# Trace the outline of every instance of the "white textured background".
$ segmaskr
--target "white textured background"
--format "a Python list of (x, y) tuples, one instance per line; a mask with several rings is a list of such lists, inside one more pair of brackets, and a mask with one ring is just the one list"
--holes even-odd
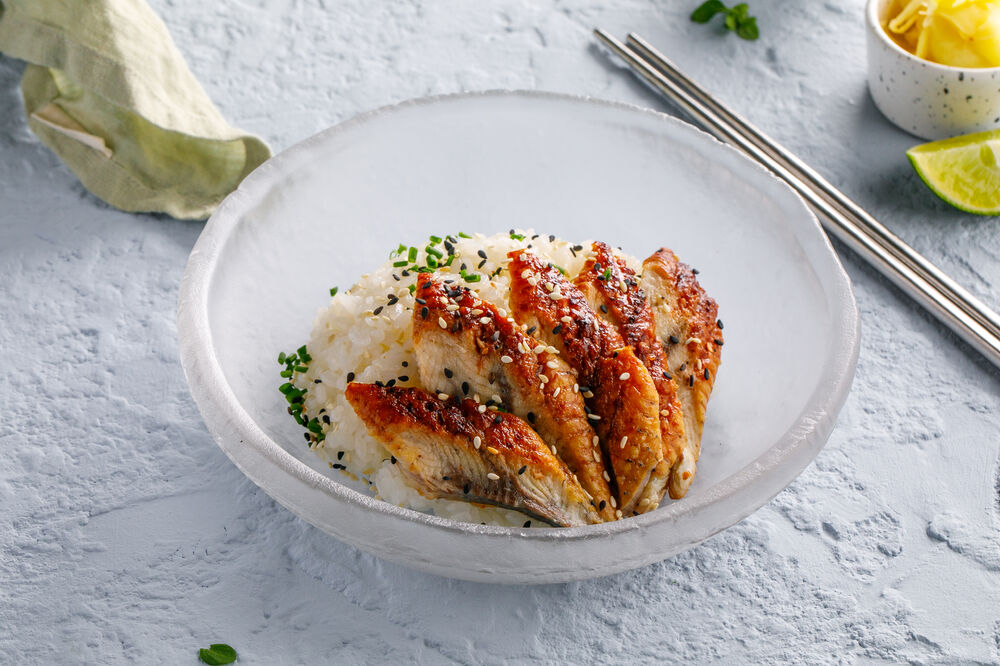
[[(293, 517), (242, 477), (205, 433), (177, 362), (175, 312), (178, 280), (202, 224), (119, 213), (94, 200), (25, 127), (18, 84), (23, 64), (0, 57), (0, 663), (81, 662), (195, 663), (196, 648), (221, 640), (234, 645), (245, 663), (418, 661), (475, 663), (500, 661), (817, 662), (891, 661), (1000, 663), (1000, 375), (853, 257), (845, 256), (863, 315), (864, 339), (855, 387), (826, 449), (796, 482), (755, 515), (688, 553), (635, 572), (591, 582), (528, 589), (470, 584), (421, 575), (357, 552)], [(862, 1), (752, 2), (763, 36), (753, 44), (686, 20), (697, 0), (516, 1), (151, 0), (212, 97), (233, 123), (260, 134), (278, 150), (362, 110), (425, 94), (494, 88), (538, 88), (659, 106), (643, 89), (596, 54), (589, 31), (593, 25), (645, 34), (708, 88), (795, 151), (987, 302), (1000, 308), (1000, 229), (997, 221), (954, 213), (923, 188), (902, 155), (916, 140), (892, 128), (875, 110), (865, 88)]]

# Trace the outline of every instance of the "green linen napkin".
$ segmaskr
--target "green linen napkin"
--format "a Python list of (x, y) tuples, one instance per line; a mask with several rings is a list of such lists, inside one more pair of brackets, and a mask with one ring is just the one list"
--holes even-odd
[(64, 161), (90, 191), (117, 208), (133, 212), (163, 212), (181, 219), (203, 219), (255, 168), (271, 155), (265, 142), (228, 125), (186, 65), (164, 25), (143, 0), (0, 0), (0, 52), (29, 62), (21, 83), (29, 127)]

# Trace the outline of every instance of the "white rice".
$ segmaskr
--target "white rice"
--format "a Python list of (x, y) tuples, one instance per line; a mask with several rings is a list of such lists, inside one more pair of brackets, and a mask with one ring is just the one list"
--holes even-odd
[[(332, 423), (323, 426), (325, 439), (310, 448), (332, 465), (344, 465), (343, 474), (366, 480), (375, 496), (387, 502), (459, 521), (520, 527), (527, 517), (518, 512), (457, 501), (426, 498), (405, 482), (396, 465), (391, 464), (389, 452), (371, 436), (344, 396), (348, 373), (354, 373), (354, 381), (370, 383), (395, 379), (397, 386), (422, 387), (412, 341), (412, 311), (415, 301), (408, 287), (416, 282), (417, 274), (401, 275), (405, 267), (393, 267), (393, 263), (407, 258), (405, 250), (401, 256), (394, 256), (372, 272), (362, 276), (354, 286), (333, 296), (328, 307), (318, 313), (307, 348), (312, 359), (307, 370), (291, 380), (298, 388), (306, 390), (303, 412), (311, 417), (324, 413)], [(478, 234), (469, 239), (453, 236), (456, 257), (451, 266), (438, 269), (435, 274), (454, 278), (458, 284), (470, 287), (480, 298), (508, 310), (509, 281), (507, 252), (525, 247), (575, 276), (592, 253), (590, 241), (572, 242), (535, 234), (534, 230), (514, 230), (523, 240), (502, 233), (488, 237)], [(464, 262), (468, 271), (483, 276), (480, 282), (467, 283), (459, 276), (459, 269)], [(637, 259), (621, 254), (633, 269), (641, 267)], [(424, 266), (427, 255), (421, 248), (415, 263)], [(398, 297), (398, 302), (387, 305), (389, 293)], [(480, 250), (488, 257), (480, 268)], [(378, 316), (373, 311), (382, 306)], [(441, 243), (434, 247), (444, 251)]]

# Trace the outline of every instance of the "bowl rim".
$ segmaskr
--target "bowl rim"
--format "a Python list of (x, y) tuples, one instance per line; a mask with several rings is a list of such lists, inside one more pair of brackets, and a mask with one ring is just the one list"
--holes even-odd
[(943, 64), (921, 58), (903, 48), (889, 37), (882, 25), (879, 16), (879, 11), (888, 0), (868, 0), (865, 11), (866, 17), (866, 24), (869, 30), (875, 34), (882, 43), (899, 56), (911, 63), (920, 65), (943, 73), (964, 74), (990, 74), (1000, 72), (1000, 66), (979, 68), (973, 67), (961, 67)]
[[(833, 426), (853, 382), (860, 346), (860, 318), (850, 281), (830, 241), (810, 209), (789, 186), (754, 161), (748, 164), (791, 194), (818, 236), (834, 282), (823, 280), (831, 311), (842, 314), (836, 348), (828, 355), (814, 391), (787, 431), (760, 455), (697, 497), (672, 502), (651, 512), (608, 523), (568, 528), (495, 526), (461, 522), (390, 504), (355, 490), (309, 467), (272, 440), (246, 411), (227, 382), (213, 346), (208, 310), (209, 286), (225, 246), (244, 214), (265, 199), (273, 186), (286, 176), (285, 165), (293, 166), (302, 153), (353, 128), (391, 114), (411, 108), (478, 98), (518, 98), (592, 105), (643, 115), (698, 134), (731, 152), (734, 159), (747, 160), (741, 153), (692, 125), (670, 115), (628, 103), (546, 91), (499, 89), (434, 95), (401, 101), (364, 112), (315, 134), (278, 153), (256, 169), (221, 204), (207, 222), (193, 248), (181, 281), (178, 299), (178, 339), (182, 367), (190, 389), (209, 432), (231, 461), (258, 486), (256, 478), (232, 452), (237, 446), (225, 440), (235, 431), (239, 436), (239, 447), (252, 447), (257, 456), (309, 486), (363, 510), (379, 513), (391, 518), (457, 534), (474, 534), (548, 542), (593, 540), (646, 529), (653, 525), (704, 509), (724, 497), (745, 493), (757, 479), (786, 460), (795, 458), (801, 447), (814, 441), (815, 433), (826, 433), (806, 462), (796, 468), (796, 477), (817, 454)], [(707, 538), (751, 514), (788, 485), (776, 489), (764, 501), (739, 511), (736, 519), (702, 537)], [(271, 497), (308, 522), (313, 522), (269, 489), (262, 487)]]

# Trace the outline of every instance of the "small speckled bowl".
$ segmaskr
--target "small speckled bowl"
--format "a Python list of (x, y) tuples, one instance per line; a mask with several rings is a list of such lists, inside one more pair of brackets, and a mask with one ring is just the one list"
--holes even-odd
[(907, 132), (929, 140), (941, 139), (963, 134), (1000, 128), (1000, 68), (963, 68), (942, 65), (919, 58), (900, 47), (886, 33), (883, 27), (890, 4), (890, 0), (868, 0), (866, 11), (869, 88), (876, 106), (893, 123)]

